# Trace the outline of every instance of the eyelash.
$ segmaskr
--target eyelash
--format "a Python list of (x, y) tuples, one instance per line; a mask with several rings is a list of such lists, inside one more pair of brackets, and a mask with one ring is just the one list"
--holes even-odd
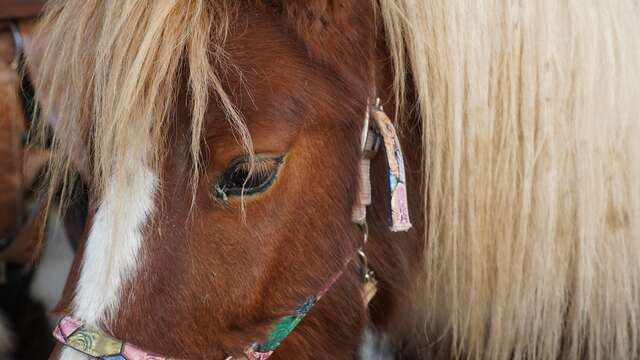
[(266, 158), (268, 159), (258, 160), (253, 162), (253, 169), (251, 169), (251, 165), (250, 161), (239, 163), (237, 166), (242, 168), (236, 170), (242, 170), (247, 172), (252, 171), (251, 175), (258, 177), (262, 176), (267, 175), (276, 168), (279, 164), (276, 159)]
[(218, 198), (226, 201), (229, 196), (234, 196), (251, 195), (265, 191), (274, 182), (279, 169), (283, 160), (283, 156), (275, 157), (265, 157), (255, 156), (252, 160), (247, 157), (241, 159), (237, 161), (224, 171), (217, 181), (214, 190), (214, 195)]

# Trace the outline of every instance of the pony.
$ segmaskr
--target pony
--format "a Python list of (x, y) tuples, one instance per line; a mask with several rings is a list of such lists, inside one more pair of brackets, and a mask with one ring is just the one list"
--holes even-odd
[[(41, 58), (35, 60), (41, 114), (56, 114), (50, 171), (50, 196), (60, 191), (64, 203), (73, 205), (72, 191), (81, 180), (88, 191), (87, 224), (58, 311), (87, 326), (155, 354), (171, 358), (240, 358), (248, 345), (266, 340), (275, 323), (342, 272), (318, 303), (272, 354), (275, 359), (349, 359), (359, 356), (362, 343), (378, 337), (398, 359), (626, 359), (638, 357), (640, 300), (640, 101), (640, 35), (637, 31), (640, 9), (636, 1), (556, 0), (521, 1), (377, 0), (142, 0), (120, 1), (54, 0), (49, 3), (40, 27)], [(363, 301), (362, 261), (350, 260), (363, 241), (363, 230), (351, 220), (363, 190), (361, 138), (366, 115), (377, 97), (392, 120), (403, 148), (412, 230), (392, 233), (385, 222), (389, 208), (385, 156), (379, 152), (371, 160), (371, 203), (366, 216), (368, 231), (363, 253), (377, 280), (377, 292), (369, 302)], [(59, 345), (51, 359), (85, 359), (87, 355)]]

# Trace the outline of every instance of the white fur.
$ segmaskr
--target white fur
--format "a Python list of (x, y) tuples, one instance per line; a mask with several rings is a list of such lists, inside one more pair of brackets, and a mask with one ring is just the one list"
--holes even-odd
[[(123, 282), (131, 279), (136, 275), (142, 241), (141, 228), (154, 208), (153, 198), (157, 182), (156, 177), (142, 161), (128, 167), (127, 181), (123, 184), (112, 181), (109, 186), (94, 219), (85, 250), (79, 279), (73, 303), (73, 316), (94, 327), (101, 327), (102, 323), (109, 315), (116, 314), (122, 296), (121, 291)], [(84, 356), (70, 349), (65, 349), (60, 359), (69, 360), (86, 358)]]

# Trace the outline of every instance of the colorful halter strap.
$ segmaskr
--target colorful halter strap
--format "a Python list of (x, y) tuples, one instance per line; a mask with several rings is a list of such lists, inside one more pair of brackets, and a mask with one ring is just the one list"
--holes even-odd
[[(368, 108), (362, 135), (362, 154), (360, 181), (360, 191), (353, 213), (353, 221), (363, 226), (365, 243), (368, 235), (366, 223), (366, 207), (371, 204), (370, 163), (380, 144), (380, 137), (384, 144), (388, 168), (388, 182), (390, 197), (389, 223), (391, 231), (406, 231), (411, 227), (407, 203), (404, 162), (399, 140), (392, 122), (383, 111), (378, 98), (375, 103)], [(169, 358), (146, 352), (131, 344), (117, 339), (97, 329), (91, 327), (69, 316), (65, 316), (60, 320), (53, 333), (54, 337), (62, 344), (97, 359), (104, 360), (169, 360)], [(333, 275), (315, 296), (310, 296), (290, 314), (279, 319), (264, 342), (253, 344), (243, 351), (247, 360), (267, 360), (282, 342), (294, 329), (342, 275), (352, 259), (350, 257), (342, 269)], [(360, 247), (355, 254), (362, 260), (363, 273), (365, 282), (363, 295), (366, 304), (375, 293), (375, 279), (368, 267), (364, 253)], [(369, 120), (372, 116), (375, 122), (371, 125)], [(232, 360), (234, 357), (229, 356), (224, 360)]]
[[(60, 319), (53, 333), (55, 338), (64, 345), (82, 353), (101, 360), (170, 360), (168, 358), (147, 352), (131, 344), (117, 339), (97, 329), (91, 327), (69, 316), (65, 316)], [(294, 313), (279, 319), (265, 342), (253, 344), (245, 350), (244, 354), (248, 360), (266, 360), (281, 343), (296, 327), (315, 305), (333, 285), (343, 273), (343, 269), (333, 275), (317, 295), (308, 297), (306, 301), (297, 307)], [(228, 360), (234, 359), (231, 357), (227, 357)]]

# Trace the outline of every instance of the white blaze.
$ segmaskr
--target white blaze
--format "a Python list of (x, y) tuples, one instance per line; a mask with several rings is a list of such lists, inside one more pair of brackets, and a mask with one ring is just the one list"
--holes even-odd
[[(142, 228), (154, 208), (154, 195), (157, 182), (156, 177), (142, 159), (139, 163), (128, 167), (125, 184), (118, 186), (115, 181), (111, 181), (94, 219), (85, 247), (80, 273), (73, 301), (72, 316), (91, 326), (98, 327), (108, 314), (116, 314), (122, 296), (122, 286), (125, 281), (130, 280), (135, 276), (140, 258), (140, 250), (142, 242)], [(62, 353), (61, 359), (66, 360), (86, 359), (87, 357), (67, 347)]]

